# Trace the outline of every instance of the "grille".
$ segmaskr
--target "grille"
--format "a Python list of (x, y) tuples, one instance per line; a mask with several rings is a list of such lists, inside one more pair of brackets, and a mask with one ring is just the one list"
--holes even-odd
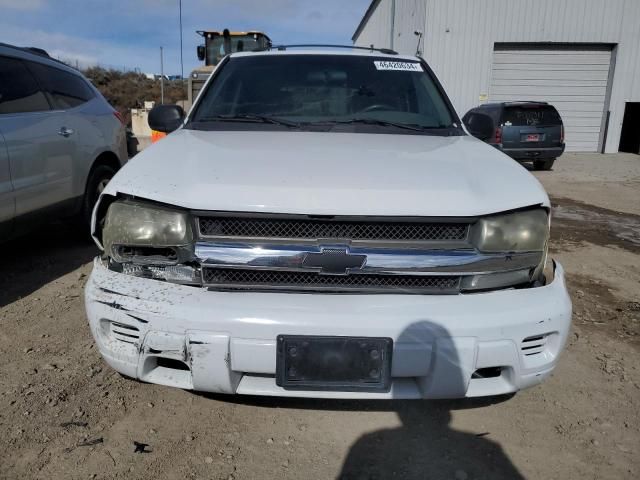
[[(396, 293), (457, 293), (459, 289), (460, 276), (427, 276), (356, 274), (346, 275), (323, 275), (313, 272), (267, 271), (261, 270), (248, 270), (217, 268), (203, 268), (203, 280), (206, 285), (227, 288), (251, 288), (297, 290), (328, 290), (336, 292), (345, 291), (383, 291)], [(402, 292), (395, 292), (394, 289), (402, 290)]]
[(467, 236), (468, 224), (464, 223), (404, 222), (295, 219), (208, 217), (200, 217), (199, 222), (200, 233), (204, 236), (227, 237), (264, 238), (305, 239), (315, 240), (326, 238), (333, 239), (407, 241), (446, 241), (465, 240)]

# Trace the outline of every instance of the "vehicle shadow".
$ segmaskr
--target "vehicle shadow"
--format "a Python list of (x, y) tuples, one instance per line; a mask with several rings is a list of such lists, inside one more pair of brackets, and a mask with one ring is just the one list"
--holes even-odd
[(48, 283), (78, 268), (91, 260), (98, 253), (98, 249), (88, 236), (84, 236), (76, 229), (64, 223), (56, 222), (42, 227), (25, 235), (3, 243), (0, 249), (0, 307), (10, 304), (20, 298), (28, 295)]
[[(453, 429), (451, 424), (452, 411), (485, 407), (508, 400), (514, 395), (451, 400), (338, 400), (268, 397), (252, 397), (199, 394), (209, 398), (227, 402), (270, 408), (278, 408), (351, 411), (395, 411), (401, 420), (401, 427), (378, 430), (363, 435), (350, 447), (338, 478), (346, 480), (403, 478), (403, 479), (524, 479), (506, 455), (499, 444), (487, 437), (491, 432), (468, 433)], [(427, 361), (431, 357), (430, 373), (417, 383), (421, 391), (428, 396), (454, 397), (465, 394), (474, 361), (462, 361), (465, 345), (457, 344), (446, 329), (431, 322), (422, 321), (411, 325), (400, 335), (396, 343), (425, 347)]]

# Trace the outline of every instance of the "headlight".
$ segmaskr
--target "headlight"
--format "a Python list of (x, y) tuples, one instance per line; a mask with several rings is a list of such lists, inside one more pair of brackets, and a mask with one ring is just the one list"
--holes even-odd
[(482, 252), (522, 252), (545, 251), (549, 235), (549, 217), (547, 211), (543, 209), (530, 210), (483, 218), (479, 220), (473, 229), (472, 242), (477, 249)]
[(118, 262), (130, 262), (160, 264), (176, 264), (184, 258), (184, 249), (189, 250), (193, 240), (188, 214), (183, 212), (158, 206), (130, 201), (119, 201), (110, 205), (107, 212), (103, 232), (103, 243), (106, 254)]

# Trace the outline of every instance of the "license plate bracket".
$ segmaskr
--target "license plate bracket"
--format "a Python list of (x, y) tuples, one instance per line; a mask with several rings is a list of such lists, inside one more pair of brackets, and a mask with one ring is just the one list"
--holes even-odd
[(288, 390), (389, 392), (391, 384), (391, 360), (393, 348), (392, 338), (375, 337), (312, 336), (279, 335), (277, 338), (276, 385)]

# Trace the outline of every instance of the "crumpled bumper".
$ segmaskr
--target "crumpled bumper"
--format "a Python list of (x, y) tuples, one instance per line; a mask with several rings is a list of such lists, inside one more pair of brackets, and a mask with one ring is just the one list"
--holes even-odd
[[(91, 330), (101, 353), (109, 365), (125, 375), (148, 382), (208, 392), (326, 398), (454, 398), (505, 394), (536, 385), (549, 376), (567, 339), (571, 318), (571, 303), (566, 288), (562, 267), (557, 263), (554, 280), (544, 287), (460, 295), (346, 295), (208, 291), (197, 287), (183, 286), (134, 277), (110, 271), (97, 258), (85, 291), (86, 308)], [(279, 334), (389, 337), (393, 339), (392, 385), (390, 392), (340, 392), (284, 390), (276, 385), (276, 339)], [(482, 372), (494, 372), (488, 379)]]

